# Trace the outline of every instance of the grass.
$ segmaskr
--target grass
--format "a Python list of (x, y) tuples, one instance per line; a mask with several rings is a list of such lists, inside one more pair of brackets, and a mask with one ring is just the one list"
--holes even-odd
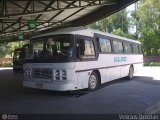
[(160, 66), (160, 62), (151, 62), (149, 63), (144, 63), (144, 66)]

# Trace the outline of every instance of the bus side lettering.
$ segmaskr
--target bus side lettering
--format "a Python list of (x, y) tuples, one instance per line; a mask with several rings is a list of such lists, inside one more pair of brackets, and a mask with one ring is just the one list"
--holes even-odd
[(123, 62), (127, 61), (127, 57), (114, 57), (114, 62), (122, 62), (125, 61)]

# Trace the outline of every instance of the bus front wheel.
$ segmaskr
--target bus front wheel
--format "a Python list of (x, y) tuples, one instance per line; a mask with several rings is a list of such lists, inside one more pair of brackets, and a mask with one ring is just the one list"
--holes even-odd
[(93, 71), (90, 76), (89, 79), (88, 83), (88, 87), (89, 91), (94, 91), (98, 88), (99, 84), (99, 78), (96, 72)]

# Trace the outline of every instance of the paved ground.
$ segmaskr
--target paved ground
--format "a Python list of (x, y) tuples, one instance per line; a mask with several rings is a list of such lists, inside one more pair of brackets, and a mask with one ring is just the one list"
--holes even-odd
[(158, 67), (149, 68), (151, 67), (145, 67), (142, 72), (137, 73), (133, 80), (129, 81), (120, 79), (115, 82), (105, 84), (98, 90), (94, 92), (88, 93), (85, 91), (80, 91), (79, 94), (81, 95), (72, 95), (68, 92), (59, 92), (47, 91), (31, 89), (27, 89), (22, 87), (23, 74), (14, 74), (11, 69), (4, 69), (0, 68), (0, 113), (58, 113), (67, 113), (65, 114), (72, 113), (98, 114), (121, 113), (143, 113), (147, 109), (151, 107), (160, 102), (160, 77), (158, 73), (160, 70), (160, 68)]

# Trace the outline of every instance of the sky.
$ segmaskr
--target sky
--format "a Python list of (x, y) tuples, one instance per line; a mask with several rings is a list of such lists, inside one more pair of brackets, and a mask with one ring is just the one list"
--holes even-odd
[[(135, 4), (133, 4), (127, 7), (127, 11), (131, 12), (132, 11), (135, 9)], [(134, 25), (132, 29), (131, 27), (129, 30), (129, 33), (130, 31), (133, 35), (136, 31), (136, 29)], [(130, 13), (129, 12), (128, 17), (130, 17)]]
[(133, 4), (127, 7), (128, 12), (129, 11), (133, 11), (135, 8), (135, 4)]

